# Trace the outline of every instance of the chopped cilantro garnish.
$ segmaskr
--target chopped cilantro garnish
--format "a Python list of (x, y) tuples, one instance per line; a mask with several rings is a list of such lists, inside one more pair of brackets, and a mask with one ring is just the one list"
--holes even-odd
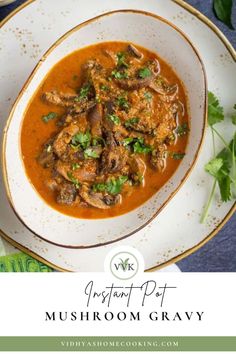
[(123, 96), (119, 96), (116, 101), (117, 101), (118, 106), (122, 109), (127, 110), (130, 108), (130, 105), (127, 99)]
[(80, 183), (78, 179), (74, 177), (72, 173), (71, 172), (67, 172), (67, 175), (70, 181), (74, 184), (76, 189), (79, 189), (80, 187)]
[(108, 114), (106, 117), (116, 125), (119, 125), (120, 123), (120, 118), (114, 114)]
[(133, 144), (134, 138), (130, 137), (129, 138), (125, 138), (123, 141), (123, 144), (125, 147), (131, 144), (132, 142)]
[(126, 148), (129, 145), (131, 145), (133, 149), (134, 153), (141, 153), (146, 154), (151, 152), (152, 151), (152, 147), (144, 143), (144, 139), (139, 137), (138, 138), (134, 138), (130, 137), (123, 140), (123, 144)]
[(126, 176), (119, 176), (117, 179), (113, 178), (110, 179), (107, 183), (107, 192), (114, 195), (117, 194), (119, 194), (123, 185), (128, 179), (128, 177)]
[(117, 53), (117, 66), (119, 67), (123, 66), (127, 68), (129, 66), (126, 62), (125, 59), (126, 61), (126, 53), (124, 52), (121, 52)]
[(97, 151), (92, 148), (87, 148), (86, 150), (85, 148), (84, 154), (85, 158), (92, 158), (96, 159), (99, 158), (100, 155), (99, 155)]
[(134, 152), (135, 153), (147, 154), (151, 152), (152, 150), (151, 146), (147, 145), (144, 144), (144, 142), (143, 138), (139, 138), (134, 144), (133, 146)]
[(72, 137), (71, 144), (76, 147), (77, 146), (81, 146), (82, 149), (86, 149), (90, 144), (91, 140), (91, 135), (89, 131), (85, 132), (87, 133), (78, 133)]
[(139, 69), (138, 73), (138, 77), (143, 78), (145, 78), (151, 76), (151, 70), (149, 68), (145, 67), (140, 69)]
[(183, 124), (178, 126), (176, 130), (176, 134), (181, 137), (187, 134), (189, 131), (188, 123), (186, 122), (184, 123)]
[(132, 127), (139, 122), (140, 118), (136, 117), (128, 119), (125, 123), (125, 127), (128, 128)]
[(152, 95), (150, 92), (145, 92), (144, 95), (145, 99), (149, 101), (151, 100), (153, 96)]
[(114, 178), (114, 177), (110, 179), (105, 183), (98, 183), (93, 185), (92, 188), (94, 192), (107, 192), (110, 194), (111, 194), (115, 195), (120, 193), (123, 185), (128, 179), (128, 176), (119, 176), (118, 178)]
[(43, 122), (46, 123), (47, 123), (51, 120), (57, 117), (57, 113), (55, 112), (50, 112), (46, 115), (43, 115), (42, 118)]
[(186, 153), (180, 153), (174, 152), (169, 155), (175, 160), (180, 160), (184, 158), (185, 154)]
[(71, 167), (72, 171), (79, 169), (81, 167), (79, 163), (72, 163)]
[(114, 78), (119, 79), (124, 79), (128, 78), (128, 76), (127, 72), (123, 71), (121, 71), (113, 70), (111, 74)]
[(128, 179), (128, 177), (126, 176), (120, 176), (117, 178), (113, 177), (110, 179), (105, 183), (97, 183), (92, 186), (93, 191), (96, 192), (107, 192), (107, 193), (115, 195), (120, 193), (123, 185)]
[(91, 88), (91, 84), (90, 83), (86, 83), (88, 84), (83, 85), (80, 90), (79, 93), (78, 97), (75, 98), (75, 102), (78, 102), (84, 99), (87, 99)]
[(106, 184), (104, 183), (97, 183), (92, 186), (92, 190), (95, 192), (102, 192), (106, 191)]
[(103, 91), (109, 91), (109, 87), (108, 86), (103, 84), (103, 85), (100, 86), (100, 89)]

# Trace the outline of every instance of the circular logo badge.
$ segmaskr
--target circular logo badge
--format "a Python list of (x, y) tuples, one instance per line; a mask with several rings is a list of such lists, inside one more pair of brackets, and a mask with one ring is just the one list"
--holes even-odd
[(135, 249), (131, 247), (120, 247), (111, 251), (108, 255), (106, 259), (105, 266), (106, 270), (110, 272), (115, 278), (122, 280), (128, 280), (134, 277), (138, 272), (143, 271), (144, 266), (143, 265), (143, 260), (141, 254)]

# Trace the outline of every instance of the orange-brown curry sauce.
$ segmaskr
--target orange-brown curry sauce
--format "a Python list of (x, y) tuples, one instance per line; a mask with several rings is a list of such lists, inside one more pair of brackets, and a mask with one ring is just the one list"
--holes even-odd
[[(26, 172), (30, 181), (41, 196), (49, 205), (60, 212), (74, 217), (85, 218), (99, 218), (112, 217), (126, 213), (139, 206), (146, 201), (163, 186), (176, 170), (181, 160), (172, 158), (171, 152), (167, 158), (166, 168), (161, 172), (157, 171), (151, 167), (147, 160), (149, 156), (142, 156), (147, 162), (147, 166), (144, 185), (134, 186), (128, 195), (122, 194), (122, 202), (108, 209), (104, 210), (99, 209), (90, 206), (86, 207), (58, 204), (55, 197), (55, 191), (51, 190), (46, 186), (45, 181), (49, 179), (51, 174), (50, 169), (44, 168), (38, 163), (37, 158), (42, 150), (42, 147), (49, 138), (61, 130), (56, 124), (57, 118), (46, 123), (40, 118), (50, 112), (57, 112), (59, 116), (63, 114), (64, 108), (53, 105), (42, 100), (42, 96), (45, 92), (55, 90), (62, 92), (74, 93), (81, 86), (82, 69), (82, 65), (91, 58), (95, 58), (100, 62), (103, 67), (108, 68), (112, 65), (110, 58), (104, 55), (104, 50), (107, 49), (116, 53), (126, 50), (127, 43), (117, 42), (108, 42), (94, 45), (76, 51), (64, 58), (53, 67), (36, 92), (28, 106), (23, 119), (21, 135), (21, 143), (22, 155)], [(161, 69), (160, 74), (168, 80), (169, 84), (178, 84), (178, 93), (176, 98), (185, 106), (184, 114), (178, 114), (178, 125), (186, 124), (189, 120), (187, 112), (187, 99), (183, 85), (172, 68), (155, 54), (141, 47), (135, 45), (144, 55), (147, 60), (158, 59)], [(168, 151), (184, 153), (188, 138), (188, 133), (181, 136), (177, 136), (174, 144), (168, 147)], [(153, 93), (155, 104), (158, 102), (158, 94)]]

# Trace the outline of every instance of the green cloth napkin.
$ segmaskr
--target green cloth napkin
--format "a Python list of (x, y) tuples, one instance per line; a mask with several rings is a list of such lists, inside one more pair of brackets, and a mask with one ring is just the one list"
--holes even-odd
[(44, 264), (25, 254), (21, 252), (20, 253), (10, 254), (12, 255), (4, 256), (0, 257), (0, 272), (53, 272), (52, 268), (51, 268)]

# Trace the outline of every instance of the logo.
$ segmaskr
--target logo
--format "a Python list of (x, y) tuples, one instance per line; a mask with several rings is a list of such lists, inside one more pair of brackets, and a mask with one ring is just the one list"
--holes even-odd
[(128, 280), (134, 277), (140, 270), (143, 271), (143, 260), (141, 254), (135, 249), (131, 247), (119, 247), (119, 248), (112, 250), (108, 255), (106, 259), (105, 266), (106, 270), (110, 272), (115, 277), (121, 280)]

